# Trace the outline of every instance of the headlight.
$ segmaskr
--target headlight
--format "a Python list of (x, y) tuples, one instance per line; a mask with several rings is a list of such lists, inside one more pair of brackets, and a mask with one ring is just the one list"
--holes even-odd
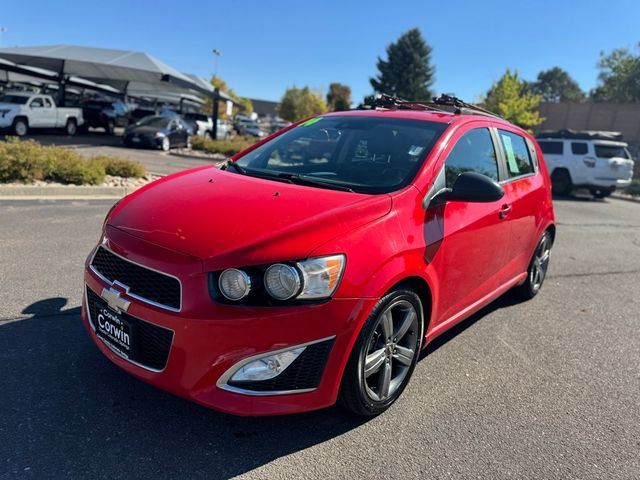
[(297, 298), (302, 299), (317, 299), (330, 297), (336, 289), (343, 271), (345, 260), (344, 255), (336, 255), (334, 256), (313, 258), (305, 261), (299, 262), (297, 265), (303, 275), (303, 289)]
[(251, 289), (251, 281), (249, 276), (244, 272), (234, 268), (223, 271), (219, 278), (218, 284), (221, 292), (226, 298), (233, 301), (237, 301), (242, 299), (248, 295)]
[(166, 136), (165, 133), (158, 131), (160, 132), (156, 132), (155, 135), (156, 138), (162, 138)]
[(230, 268), (223, 271), (217, 276), (212, 272), (212, 279), (218, 287), (217, 292), (212, 292), (213, 298), (223, 298), (233, 302), (238, 302), (246, 298), (246, 302), (253, 305), (272, 305), (271, 299), (283, 302), (290, 300), (319, 300), (331, 297), (337, 289), (345, 267), (346, 259), (345, 255), (339, 254), (323, 257), (317, 257), (300, 261), (242, 268)]
[(290, 299), (299, 293), (302, 282), (301, 273), (295, 267), (285, 264), (274, 264), (267, 269), (264, 276), (264, 282), (267, 292), (276, 299), (282, 301)]

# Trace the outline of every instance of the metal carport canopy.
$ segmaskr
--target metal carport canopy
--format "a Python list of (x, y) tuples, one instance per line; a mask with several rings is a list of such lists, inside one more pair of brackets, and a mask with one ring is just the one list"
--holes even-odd
[(122, 91), (126, 91), (127, 87), (130, 82), (153, 85), (164, 84), (171, 84), (175, 88), (189, 90), (194, 90), (200, 93), (211, 94), (201, 83), (195, 81), (146, 53), (102, 48), (66, 45), (0, 48), (0, 58), (26, 66), (40, 68), (55, 72), (62, 78), (66, 76), (77, 76), (97, 82), (106, 83)]

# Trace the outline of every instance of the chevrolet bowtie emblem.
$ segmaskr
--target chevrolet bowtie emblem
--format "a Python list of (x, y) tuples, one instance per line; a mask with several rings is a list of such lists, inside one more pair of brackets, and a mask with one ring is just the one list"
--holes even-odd
[(129, 289), (129, 287), (118, 282), (113, 282), (112, 286), (108, 288), (103, 288), (101, 295), (101, 297), (107, 302), (108, 306), (117, 312), (127, 311), (130, 305), (130, 302), (120, 296), (121, 291), (115, 288), (116, 285), (122, 290), (126, 293)]

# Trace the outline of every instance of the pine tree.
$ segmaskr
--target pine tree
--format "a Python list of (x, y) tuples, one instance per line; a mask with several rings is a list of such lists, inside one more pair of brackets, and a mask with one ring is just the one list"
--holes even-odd
[(433, 95), (432, 86), (435, 78), (435, 68), (431, 63), (431, 47), (427, 44), (418, 28), (414, 28), (401, 35), (397, 41), (386, 48), (387, 60), (378, 57), (377, 66), (379, 73), (376, 78), (370, 78), (370, 82), (375, 92), (392, 95), (407, 100), (430, 100)]

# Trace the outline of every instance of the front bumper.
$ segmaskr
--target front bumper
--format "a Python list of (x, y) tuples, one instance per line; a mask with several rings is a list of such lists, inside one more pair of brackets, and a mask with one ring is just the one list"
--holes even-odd
[[(156, 148), (160, 148), (162, 141), (163, 137), (153, 137), (146, 135), (138, 135), (126, 134), (123, 138), (124, 144), (129, 147)], [(138, 141), (134, 141), (134, 137), (139, 139)]]
[[(131, 304), (127, 314), (171, 330), (174, 334), (166, 367), (161, 371), (153, 371), (132, 363), (118, 355), (97, 337), (89, 322), (86, 297), (83, 302), (82, 314), (83, 322), (97, 346), (112, 362), (132, 375), (157, 387), (216, 410), (239, 415), (272, 415), (293, 413), (323, 408), (335, 403), (343, 370), (357, 332), (357, 327), (373, 307), (375, 299), (334, 299), (319, 305), (272, 308), (226, 306), (214, 303), (208, 295), (206, 273), (202, 271), (201, 264), (185, 256), (146, 244), (126, 234), (110, 229), (113, 234), (104, 244), (111, 250), (136, 262), (178, 276), (181, 281), (184, 294), (181, 312), (173, 312), (129, 298)], [(230, 391), (217, 385), (221, 377), (234, 365), (254, 355), (292, 347), (328, 338), (334, 338), (318, 387), (310, 391), (274, 395), (264, 392), (249, 394)], [(97, 294), (110, 285), (88, 268), (90, 256), (85, 269), (85, 282), (88, 288)], [(141, 256), (130, 252), (145, 252)]]
[(7, 129), (11, 127), (15, 118), (15, 116), (0, 115), (0, 129)]

